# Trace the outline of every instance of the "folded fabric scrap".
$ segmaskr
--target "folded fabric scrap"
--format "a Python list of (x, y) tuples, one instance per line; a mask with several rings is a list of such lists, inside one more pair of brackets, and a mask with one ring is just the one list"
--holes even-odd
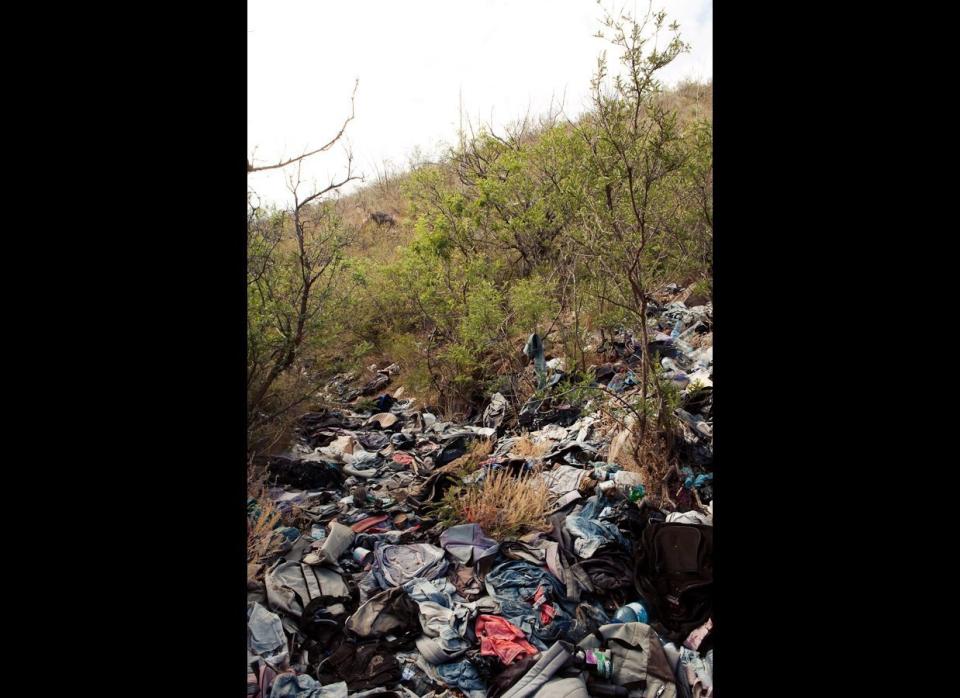
[(378, 546), (374, 551), (373, 575), (383, 589), (401, 585), (415, 578), (430, 580), (435, 579), (445, 573), (449, 565), (444, 558), (444, 550), (429, 544), (413, 544), (409, 545), (392, 545)]
[(440, 545), (455, 558), (467, 565), (474, 564), (485, 558), (496, 554), (499, 546), (498, 542), (486, 536), (479, 524), (472, 523), (453, 526), (447, 529), (440, 535)]
[(536, 655), (539, 651), (527, 641), (522, 631), (505, 619), (498, 616), (488, 615), (478, 615), (476, 623), (476, 635), (480, 639), (481, 647), (480, 654), (485, 656), (496, 655), (507, 666), (519, 657)]
[(270, 698), (347, 698), (348, 690), (346, 682), (340, 682), (326, 685), (322, 685), (316, 680), (310, 676), (305, 674), (282, 673), (277, 676), (272, 685), (270, 692)]

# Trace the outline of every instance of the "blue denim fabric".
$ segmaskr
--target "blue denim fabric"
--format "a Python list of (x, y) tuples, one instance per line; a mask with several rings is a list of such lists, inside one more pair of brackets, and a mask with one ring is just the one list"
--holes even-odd
[(404, 589), (413, 600), (419, 603), (430, 601), (450, 609), (454, 609), (454, 602), (451, 596), (456, 593), (456, 588), (445, 579), (440, 579), (430, 581), (423, 579), (414, 579), (403, 585)]
[(544, 650), (569, 628), (571, 618), (561, 605), (557, 606), (557, 614), (548, 625), (541, 625), (539, 610), (533, 608), (532, 600), (538, 588), (542, 585), (551, 600), (558, 600), (566, 597), (565, 585), (546, 569), (525, 561), (508, 561), (495, 566), (484, 580), (488, 591), (501, 605), (500, 615), (523, 631), (529, 641), (539, 649)]
[(286, 663), (288, 656), (288, 647), (281, 620), (278, 615), (269, 611), (258, 603), (255, 602), (248, 607), (248, 651), (254, 655), (262, 657), (275, 666), (281, 666)]
[(270, 698), (346, 698), (348, 692), (346, 683), (342, 682), (326, 685), (322, 685), (316, 680), (305, 674), (296, 675), (288, 673), (277, 675), (271, 687)]
[(405, 584), (413, 579), (420, 578), (428, 580), (436, 579), (445, 573), (449, 564), (444, 558), (443, 549), (427, 544), (410, 544), (408, 545), (380, 545), (374, 551), (373, 574), (382, 589)]
[(462, 661), (443, 664), (436, 667), (436, 671), (445, 683), (452, 687), (456, 687), (464, 691), (485, 691), (487, 687), (486, 684), (479, 675), (475, 667), (467, 659)]
[(582, 558), (590, 558), (600, 546), (613, 542), (619, 543), (625, 550), (630, 551), (631, 547), (629, 542), (624, 538), (615, 524), (599, 520), (601, 513), (610, 503), (605, 497), (595, 495), (588, 499), (582, 510), (577, 514), (568, 515), (565, 520), (565, 528), (575, 537), (574, 548), (577, 555)]

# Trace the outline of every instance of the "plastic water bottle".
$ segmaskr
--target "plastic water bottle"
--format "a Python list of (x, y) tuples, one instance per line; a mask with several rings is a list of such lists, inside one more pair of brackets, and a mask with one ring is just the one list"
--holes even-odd
[(648, 623), (649, 619), (649, 615), (645, 606), (639, 602), (632, 602), (618, 609), (614, 617), (615, 622), (626, 623), (635, 622)]
[(612, 657), (609, 651), (605, 652), (600, 650), (587, 650), (587, 655), (586, 659), (588, 665), (595, 663), (595, 670), (598, 677), (607, 679), (611, 678), (613, 673), (612, 662)]
[(598, 649), (578, 649), (574, 655), (574, 663), (577, 667), (589, 670), (599, 677), (605, 679), (611, 678), (613, 673), (611, 652)]

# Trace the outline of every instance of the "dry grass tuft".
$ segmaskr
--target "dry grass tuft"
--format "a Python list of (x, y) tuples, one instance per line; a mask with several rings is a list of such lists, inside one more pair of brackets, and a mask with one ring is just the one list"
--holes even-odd
[(438, 471), (454, 473), (462, 477), (468, 475), (477, 469), (480, 463), (488, 457), (492, 451), (494, 446), (494, 441), (491, 439), (478, 439), (472, 443), (467, 453), (445, 465), (438, 469)]
[(268, 559), (277, 552), (277, 540), (273, 536), (274, 529), (281, 520), (282, 516), (275, 503), (267, 494), (267, 489), (265, 483), (265, 473), (261, 470), (250, 467), (248, 471), (248, 497), (256, 500), (259, 512), (255, 518), (248, 517), (247, 554), (248, 565), (258, 565)]
[(525, 433), (520, 436), (511, 449), (510, 455), (522, 458), (541, 458), (552, 449), (553, 444), (548, 439), (544, 439), (537, 441), (533, 440)]
[(633, 419), (629, 418), (626, 424), (618, 431), (614, 430), (614, 435), (608, 453), (608, 461), (620, 465), (624, 470), (639, 474), (643, 484), (649, 493), (659, 493), (664, 476), (673, 468), (666, 456), (667, 450), (663, 435), (657, 433), (652, 421), (644, 439), (639, 440), (638, 429)]
[(626, 448), (622, 450), (612, 462), (620, 466), (626, 471), (637, 473), (646, 476), (646, 469), (641, 465), (633, 451), (632, 443)]
[(478, 523), (488, 535), (499, 541), (533, 530), (546, 531), (551, 527), (546, 523), (549, 488), (536, 471), (519, 477), (514, 476), (505, 469), (487, 474), (481, 484), (457, 493), (452, 503), (455, 512), (461, 520), (471, 523)]
[(275, 507), (274, 503), (268, 499), (260, 499), (260, 514), (254, 519), (248, 520), (247, 557), (248, 563), (259, 564), (280, 551), (275, 545), (277, 539), (273, 537), (274, 526), (280, 521), (281, 514)]

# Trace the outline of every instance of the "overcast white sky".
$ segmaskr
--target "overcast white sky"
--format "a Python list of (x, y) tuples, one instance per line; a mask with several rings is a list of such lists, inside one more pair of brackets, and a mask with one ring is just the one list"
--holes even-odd
[[(497, 128), (524, 115), (544, 113), (552, 100), (563, 98), (567, 115), (576, 116), (588, 105), (589, 82), (599, 53), (608, 45), (593, 37), (600, 26), (601, 9), (594, 0), (248, 0), (248, 155), (253, 154), (255, 164), (268, 164), (323, 145), (334, 135), (349, 112), (349, 99), (354, 80), (359, 77), (355, 118), (345, 132), (354, 153), (354, 166), (372, 181), (385, 160), (404, 168), (415, 146), (433, 158), (442, 144), (455, 142), (459, 121), (459, 95), (462, 89), (464, 111), (475, 122), (492, 122)], [(656, 0), (680, 26), (682, 36), (693, 48), (663, 71), (662, 78), (671, 84), (682, 78), (712, 78), (712, 0)], [(345, 158), (341, 145), (307, 160), (303, 168), (304, 181), (325, 185), (332, 175), (344, 172)], [(248, 175), (249, 183), (261, 198), (281, 205), (289, 201), (284, 174), (277, 171)], [(646, 10), (647, 0), (626, 0), (626, 7)]]

